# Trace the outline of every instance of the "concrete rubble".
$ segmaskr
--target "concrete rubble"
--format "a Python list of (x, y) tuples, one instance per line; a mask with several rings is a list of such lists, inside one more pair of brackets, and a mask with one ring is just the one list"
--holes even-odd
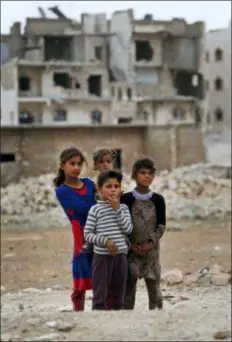
[[(167, 218), (172, 220), (193, 219), (221, 218), (231, 214), (231, 178), (230, 169), (202, 163), (186, 167), (182, 167), (169, 171), (165, 170), (158, 174), (151, 188), (164, 196), (166, 200), (167, 210)], [(52, 221), (48, 224), (63, 226), (67, 225), (67, 220), (55, 197), (52, 182), (55, 174), (48, 174), (42, 175), (37, 178), (31, 178), (23, 179), (18, 183), (13, 183), (5, 188), (1, 188), (1, 208), (2, 222), (3, 226), (9, 222), (16, 222), (20, 223), (29, 221), (36, 218), (41, 220), (41, 225), (44, 218), (45, 213), (47, 221)], [(124, 175), (125, 186), (128, 191), (134, 188), (134, 183), (128, 175)]]
[(183, 274), (182, 270), (176, 269), (168, 270), (164, 270), (161, 275), (161, 283), (170, 286), (181, 284), (188, 286), (204, 285), (211, 286), (209, 285), (218, 286), (222, 286), (227, 285), (231, 283), (231, 275), (228, 271), (226, 272), (219, 264), (215, 264), (210, 267), (205, 267), (198, 271), (194, 273)]

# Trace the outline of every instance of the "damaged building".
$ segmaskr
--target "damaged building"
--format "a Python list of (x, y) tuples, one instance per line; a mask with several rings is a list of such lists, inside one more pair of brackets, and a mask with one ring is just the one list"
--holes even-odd
[[(74, 22), (66, 18), (60, 17), (56, 19), (44, 18), (28, 18), (22, 35), (20, 23), (15, 23), (8, 38), (4, 34), (4, 45), (10, 56), (1, 67), (2, 75), (1, 84), (4, 96), (1, 106), (5, 108), (4, 113), (3, 124), (15, 125), (20, 124), (41, 124), (50, 125), (62, 123), (67, 124), (101, 124), (109, 122), (111, 99), (108, 79), (107, 62), (108, 31), (108, 23), (104, 14), (94, 15), (83, 14), (80, 23)], [(5, 98), (9, 98), (9, 90), (11, 94), (12, 109), (3, 104)], [(14, 111), (14, 121), (9, 113)], [(9, 75), (12, 82), (9, 86)]]
[[(112, 36), (111, 43), (111, 68), (115, 79), (112, 86), (116, 89), (122, 85), (121, 90), (114, 91), (114, 108), (117, 108), (117, 115), (123, 115), (125, 121), (146, 121), (147, 123), (160, 125), (169, 123), (192, 122), (200, 123), (202, 114), (202, 101), (204, 97), (204, 80), (201, 72), (202, 50), (202, 41), (204, 33), (204, 23), (200, 22), (189, 24), (183, 19), (174, 18), (170, 21), (157, 21), (150, 15), (146, 15), (143, 20), (134, 20), (133, 13), (130, 9), (129, 11), (115, 12), (112, 16), (110, 28), (111, 32), (117, 32), (117, 36)], [(128, 103), (128, 111), (124, 112), (125, 101), (134, 102), (134, 107)], [(128, 88), (132, 88), (128, 97)]]
[(201, 71), (202, 38), (204, 33), (204, 25), (201, 21), (188, 25), (184, 19), (173, 19), (169, 21), (158, 21), (147, 15), (141, 20), (135, 20), (132, 10), (114, 12), (111, 19), (107, 21), (106, 14), (82, 14), (80, 23), (69, 19), (55, 7), (51, 9), (57, 16), (56, 20), (48, 18), (44, 15), (39, 18), (27, 18), (25, 29), (22, 34), (20, 23), (14, 23), (9, 35), (2, 35), (1, 41), (5, 56), (1, 56), (2, 66), (2, 76), (1, 80), (2, 98), (1, 113), (3, 125), (34, 124), (52, 125), (61, 123), (66, 125), (111, 124), (148, 124), (163, 125), (175, 123), (200, 123), (202, 114), (201, 103), (204, 97), (203, 78)]

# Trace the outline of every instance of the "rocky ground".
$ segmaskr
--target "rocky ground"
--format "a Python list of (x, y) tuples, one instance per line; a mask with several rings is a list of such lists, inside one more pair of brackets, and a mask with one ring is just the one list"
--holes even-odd
[(1, 341), (120, 341), (211, 341), (216, 339), (231, 340), (231, 333), (230, 329), (231, 323), (231, 289), (227, 287), (211, 288), (209, 290), (205, 288), (182, 290), (175, 288), (169, 288), (164, 291), (166, 298), (164, 302), (164, 310), (151, 312), (147, 311), (147, 297), (141, 286), (138, 292), (135, 312), (91, 312), (91, 299), (87, 300), (86, 312), (80, 313), (70, 312), (69, 292), (65, 291), (49, 290), (41, 292), (29, 288), (26, 292), (4, 295), (2, 299), (1, 332)]
[[(72, 241), (71, 230), (65, 216), (56, 201), (52, 184), (53, 174), (28, 179), (1, 189), (1, 341), (111, 341), (207, 341), (220, 340), (231, 341), (231, 170), (229, 166), (228, 142), (219, 144), (216, 137), (206, 137), (206, 145), (211, 146), (207, 156), (211, 164), (200, 164), (159, 173), (152, 187), (166, 197), (168, 225), (161, 243), (162, 285), (164, 301), (164, 310), (148, 312), (147, 297), (143, 282), (139, 282), (136, 309), (132, 312), (91, 312), (91, 292), (87, 298), (85, 313), (74, 313), (70, 310)], [(134, 185), (125, 174), (125, 180), (129, 191)], [(221, 164), (216, 166), (211, 163)]]
[(89, 293), (85, 313), (76, 313), (70, 312), (72, 238), (70, 229), (62, 228), (39, 231), (35, 229), (23, 230), (9, 230), (2, 232), (1, 241), (1, 290), (2, 294), (1, 303), (1, 341), (8, 341), (85, 341), (110, 340), (115, 341), (168, 340), (207, 341), (220, 338), (230, 341), (231, 311), (231, 232), (229, 220), (213, 221), (181, 221), (178, 228), (166, 232), (162, 240), (161, 249), (161, 260), (163, 269), (162, 278), (162, 285), (164, 300), (164, 311), (149, 312), (147, 306), (147, 297), (143, 282), (139, 283), (136, 307), (134, 312), (123, 312), (119, 314), (114, 312), (100, 313), (91, 312), (91, 293)]

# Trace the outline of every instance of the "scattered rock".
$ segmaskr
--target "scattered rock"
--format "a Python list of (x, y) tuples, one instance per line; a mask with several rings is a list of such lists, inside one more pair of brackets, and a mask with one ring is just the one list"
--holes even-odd
[(27, 288), (25, 289), (24, 289), (20, 292), (27, 293), (41, 293), (41, 290), (34, 288)]
[(15, 253), (8, 253), (3, 256), (5, 258), (10, 258), (15, 257)]
[(19, 305), (19, 310), (22, 310), (20, 311), (24, 310), (24, 306), (21, 302)]
[(181, 271), (177, 269), (172, 269), (174, 270), (166, 271), (162, 276), (161, 274), (161, 279), (168, 285), (178, 284), (183, 282), (184, 276), (183, 278), (183, 273)]
[(184, 279), (184, 284), (187, 285), (191, 285), (195, 283), (197, 283), (198, 279), (199, 281), (199, 276), (196, 272), (196, 274), (190, 275), (185, 276)]
[(210, 273), (213, 274), (219, 274), (224, 273), (224, 271), (223, 267), (217, 264), (214, 264), (210, 269)]
[(229, 282), (231, 278), (231, 276), (227, 274), (221, 273), (223, 274), (216, 274), (211, 277), (211, 284), (218, 286), (221, 286), (229, 284)]
[(222, 340), (227, 339), (231, 337), (231, 331), (219, 331), (217, 332), (213, 335), (213, 338), (216, 340)]
[(64, 307), (59, 308), (58, 312), (59, 311), (62, 312), (72, 312), (73, 310), (74, 309), (70, 306), (68, 306)]
[(35, 326), (39, 324), (40, 323), (40, 319), (38, 318), (29, 318), (27, 321), (28, 324), (32, 326)]
[(46, 323), (47, 326), (51, 328), (55, 328), (57, 324), (56, 321), (50, 321)]
[(205, 267), (201, 269), (196, 275), (198, 278), (198, 279), (202, 279), (203, 278), (208, 274), (210, 270), (209, 267)]
[(171, 299), (171, 304), (174, 305), (175, 305), (184, 301), (188, 301), (190, 299), (188, 297), (182, 296), (178, 296), (180, 297), (175, 297)]
[(63, 332), (68, 332), (72, 330), (75, 326), (75, 324), (74, 323), (62, 322), (58, 322), (57, 326), (56, 327), (57, 330)]
[(63, 290), (63, 286), (59, 285), (54, 285), (52, 288), (52, 290), (56, 290), (60, 291)]
[(6, 291), (6, 289), (2, 284), (1, 287), (1, 293)]
[(49, 333), (51, 334), (47, 334), (31, 338), (32, 339), (28, 339), (25, 341), (47, 341), (45, 342), (55, 341), (59, 340), (60, 335), (57, 333)]

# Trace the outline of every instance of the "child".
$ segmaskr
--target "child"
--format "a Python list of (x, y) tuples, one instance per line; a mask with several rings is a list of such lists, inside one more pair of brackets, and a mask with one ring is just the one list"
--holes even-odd
[(94, 152), (93, 155), (94, 170), (97, 171), (99, 172), (97, 173), (101, 173), (101, 172), (113, 169), (115, 156), (113, 151), (105, 148), (106, 149), (100, 149)]
[[(103, 172), (108, 170), (112, 170), (114, 167), (114, 162), (116, 158), (116, 152), (109, 149), (100, 149), (93, 153), (93, 159), (94, 169), (96, 172), (97, 173), (93, 180), (94, 180), (95, 184), (97, 183), (98, 176)], [(122, 192), (124, 192), (124, 186), (122, 181), (121, 186)]]
[(160, 285), (160, 277), (161, 269), (159, 257), (160, 251), (159, 241), (164, 232), (166, 223), (166, 215), (165, 202), (164, 198), (160, 195), (151, 191), (149, 187), (154, 179), (156, 170), (153, 161), (147, 157), (136, 161), (133, 167), (132, 178), (136, 181), (137, 187), (131, 192), (125, 193), (121, 198), (121, 202), (127, 205), (130, 211), (134, 228), (132, 233), (129, 237), (131, 245), (128, 257), (128, 263), (129, 267), (125, 301), (125, 309), (132, 310), (135, 304), (136, 286), (138, 279), (144, 278), (148, 292), (149, 302), (149, 309), (162, 308), (162, 295)]
[[(102, 310), (111, 308), (115, 310), (119, 310), (123, 308), (128, 267), (127, 258), (128, 247), (126, 240), (126, 236), (132, 232), (132, 225), (130, 213), (126, 205), (120, 204), (120, 200), (122, 176), (118, 171), (109, 170), (100, 174), (97, 184), (101, 197), (100, 201), (90, 209), (84, 231), (84, 235), (86, 242), (94, 244), (94, 252), (92, 268), (93, 286), (93, 300), (92, 304), (93, 310)], [(109, 297), (111, 302), (109, 304)]]
[(74, 240), (74, 250), (72, 271), (73, 273), (73, 292), (71, 296), (73, 303), (74, 311), (83, 311), (85, 302), (85, 291), (92, 288), (91, 269), (92, 255), (84, 245), (83, 232), (89, 209), (96, 203), (95, 198), (95, 186), (91, 179), (85, 178), (79, 178), (83, 165), (87, 161), (79, 149), (72, 147), (63, 151), (60, 156), (60, 165), (57, 177), (53, 180), (56, 187), (56, 195), (62, 207), (69, 219), (72, 225)]

